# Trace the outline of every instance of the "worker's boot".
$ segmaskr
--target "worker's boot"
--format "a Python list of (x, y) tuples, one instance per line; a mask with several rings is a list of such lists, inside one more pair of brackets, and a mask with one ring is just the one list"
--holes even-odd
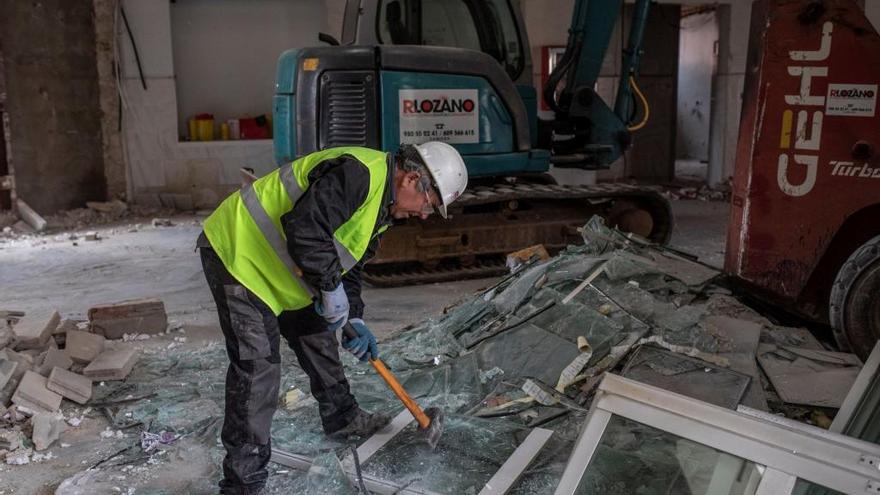
[(331, 439), (342, 440), (352, 437), (366, 437), (370, 436), (387, 425), (391, 419), (389, 416), (379, 413), (368, 413), (359, 408), (350, 423), (339, 430), (327, 434)]

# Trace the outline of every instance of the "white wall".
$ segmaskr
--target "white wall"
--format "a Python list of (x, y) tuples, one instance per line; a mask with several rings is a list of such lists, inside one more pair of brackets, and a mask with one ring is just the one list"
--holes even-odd
[(719, 44), (716, 74), (713, 83), (708, 176), (708, 183), (713, 186), (722, 183), (732, 176), (734, 172), (741, 111), (751, 15), (751, 2), (735, 1), (728, 5), (721, 5), (717, 12), (719, 31)]
[[(178, 138), (178, 105), (173, 54), (170, 4), (166, 1), (122, 0), (137, 44), (148, 87), (145, 92), (141, 87), (130, 46), (120, 21), (117, 30), (124, 90), (123, 131), (124, 152), (135, 196), (145, 193), (175, 193), (192, 198), (196, 207), (210, 207), (239, 184), (238, 169), (243, 166), (253, 167), (258, 173), (266, 173), (273, 168), (272, 142), (268, 141), (250, 141), (197, 143), (179, 143)], [(719, 112), (713, 111), (710, 151), (710, 169), (716, 168), (718, 177), (732, 174), (737, 136), (748, 35), (750, 1), (738, 0), (730, 8), (730, 20), (719, 36), (731, 38), (716, 77), (714, 108), (722, 108)], [(520, 0), (529, 33), (536, 77), (540, 70), (540, 47), (544, 45), (564, 45), (574, 0)], [(320, 3), (327, 19), (308, 19), (321, 29), (339, 37), (343, 1), (339, 0), (289, 0), (302, 5)], [(614, 35), (598, 90), (603, 97), (613, 97), (619, 65), (619, 35)], [(590, 181), (589, 173), (563, 172), (572, 176), (562, 179), (568, 182)], [(251, 5), (263, 0), (250, 0)], [(880, 0), (868, 0), (870, 5)]]
[(283, 51), (292, 47), (318, 44), (318, 33), (324, 25), (313, 20), (326, 18), (323, 2), (318, 0), (177, 0), (170, 4), (173, 63), (176, 86), (179, 132), (181, 136), (187, 136), (187, 119), (199, 113), (212, 113), (219, 137), (219, 123), (230, 118), (271, 114), (277, 58)]
[[(122, 0), (137, 45), (147, 85), (147, 90), (142, 89), (130, 44), (120, 19), (116, 29), (123, 81), (123, 146), (135, 202), (156, 202), (159, 193), (179, 206), (212, 207), (239, 184), (238, 168), (245, 166), (252, 167), (261, 175), (274, 169), (273, 149), (271, 140), (248, 141), (178, 142), (178, 94), (176, 89), (172, 37), (171, 5), (168, 1)], [(289, 0), (311, 14), (311, 18), (296, 19), (298, 23), (306, 21), (323, 29), (327, 28), (326, 19), (314, 17), (316, 12), (323, 12), (323, 0)], [(245, 43), (239, 33), (238, 53), (265, 53), (260, 38), (261, 32), (257, 32), (253, 41)], [(274, 82), (274, 65), (269, 78), (264, 75), (253, 81), (245, 74), (241, 74), (240, 85), (264, 88)], [(239, 1), (243, 4), (255, 5), (263, 1)], [(316, 32), (318, 28), (309, 28), (310, 32)], [(213, 50), (222, 53), (221, 46)], [(217, 0), (218, 6), (227, 3)], [(192, 0), (177, 0), (184, 3)]]
[(346, 0), (324, 0), (326, 12), (326, 22), (323, 31), (324, 32), (331, 35), (339, 41), (342, 41), (342, 26), (345, 12)]
[(708, 161), (709, 135), (709, 123), (711, 107), (711, 90), (715, 61), (715, 46), (718, 40), (718, 28), (714, 10), (681, 18), (677, 102), (678, 107), (677, 124), (677, 142), (676, 157), (681, 158)]

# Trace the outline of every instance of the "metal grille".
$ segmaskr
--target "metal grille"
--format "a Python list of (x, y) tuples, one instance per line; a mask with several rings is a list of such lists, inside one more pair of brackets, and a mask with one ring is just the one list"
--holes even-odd
[(379, 143), (376, 121), (377, 98), (374, 73), (370, 71), (329, 71), (321, 77), (321, 120), (320, 146), (322, 149), (338, 146), (356, 146), (377, 147)]

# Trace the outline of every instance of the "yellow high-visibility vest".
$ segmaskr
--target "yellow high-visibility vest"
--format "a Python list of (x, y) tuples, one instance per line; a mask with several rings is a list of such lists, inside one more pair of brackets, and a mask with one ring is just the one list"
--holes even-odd
[(360, 147), (339, 147), (312, 153), (283, 166), (227, 197), (205, 221), (204, 230), (209, 241), (230, 274), (257, 296), (278, 315), (283, 311), (301, 309), (311, 304), (314, 289), (307, 286), (287, 249), (286, 237), (280, 222), (281, 216), (291, 211), (297, 201), (308, 188), (310, 171), (322, 161), (345, 155), (353, 156), (368, 168), (370, 179), (369, 190), (366, 198), (351, 217), (334, 232), (334, 243), (343, 271), (349, 271), (362, 258), (370, 242), (382, 204), (388, 171), (387, 153)]

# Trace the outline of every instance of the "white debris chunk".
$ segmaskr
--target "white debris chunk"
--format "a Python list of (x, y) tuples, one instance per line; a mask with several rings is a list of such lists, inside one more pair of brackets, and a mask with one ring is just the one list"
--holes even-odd
[(113, 431), (108, 425), (100, 434), (100, 438), (116, 438), (120, 439), (125, 438), (125, 434), (120, 430)]
[(6, 456), (6, 463), (10, 465), (22, 465), (30, 463), (30, 457), (32, 453), (32, 449), (27, 449), (17, 449), (16, 451), (8, 453)]

